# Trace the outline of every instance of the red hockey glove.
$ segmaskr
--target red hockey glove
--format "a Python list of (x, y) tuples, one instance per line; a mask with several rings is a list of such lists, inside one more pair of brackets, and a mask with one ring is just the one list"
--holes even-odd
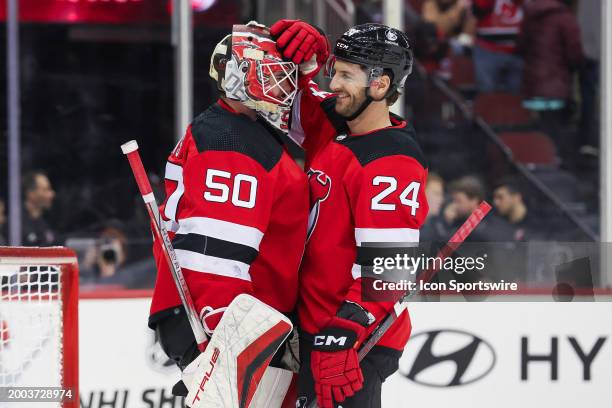
[(306, 85), (320, 70), (325, 64), (329, 56), (329, 45), (325, 36), (319, 30), (305, 22), (300, 20), (290, 20), (282, 19), (275, 23), (270, 29), (271, 35), (276, 38), (277, 47), (281, 52), (283, 57), (299, 65), (300, 77), (300, 84)]
[(318, 333), (314, 339), (314, 347), (311, 356), (311, 366), (319, 408), (334, 408), (334, 401), (341, 402), (352, 396), (363, 387), (364, 378), (359, 363), (357, 349), (366, 336), (366, 331), (365, 327), (356, 322), (338, 317), (333, 317), (325, 329)]

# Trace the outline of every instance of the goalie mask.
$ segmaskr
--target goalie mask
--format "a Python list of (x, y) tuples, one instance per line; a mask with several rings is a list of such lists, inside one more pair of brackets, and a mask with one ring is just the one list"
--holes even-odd
[(232, 34), (225, 37), (216, 47), (211, 58), (210, 71), (210, 76), (216, 80), (219, 90), (224, 93), (227, 98), (241, 102), (246, 106), (254, 110), (274, 127), (287, 133), (290, 108), (297, 91), (297, 66), (292, 62), (283, 61), (282, 57), (277, 49), (275, 41), (271, 38), (267, 28), (252, 21), (246, 25), (234, 25)]

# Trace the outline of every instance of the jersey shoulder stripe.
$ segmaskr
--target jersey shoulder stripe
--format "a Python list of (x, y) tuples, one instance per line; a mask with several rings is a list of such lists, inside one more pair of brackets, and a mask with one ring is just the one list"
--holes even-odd
[(193, 139), (199, 152), (212, 151), (222, 151), (242, 153), (256, 161), (267, 171), (271, 171), (281, 159), (283, 148), (272, 133), (258, 121), (253, 121), (243, 115), (237, 115), (227, 111), (218, 105), (214, 104), (198, 116), (193, 122), (191, 128)]
[(373, 161), (386, 156), (399, 155), (407, 156), (413, 158), (420, 163), (423, 168), (428, 168), (428, 164), (422, 151), (415, 139), (416, 134), (413, 127), (407, 124), (403, 127), (399, 128), (395, 127), (382, 129), (369, 134), (342, 138), (336, 138), (335, 142), (343, 145), (351, 150), (361, 165), (365, 166)]

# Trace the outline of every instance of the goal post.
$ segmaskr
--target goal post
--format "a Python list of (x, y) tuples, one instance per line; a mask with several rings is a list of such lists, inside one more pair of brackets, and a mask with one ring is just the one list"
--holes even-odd
[[(78, 270), (77, 257), (71, 249), (60, 247), (37, 248), (15, 247), (0, 247), (0, 387), (32, 387), (38, 388), (52, 387), (71, 391), (71, 400), (56, 405), (63, 408), (79, 407), (78, 381)], [(4, 406), (5, 400), (0, 406)]]

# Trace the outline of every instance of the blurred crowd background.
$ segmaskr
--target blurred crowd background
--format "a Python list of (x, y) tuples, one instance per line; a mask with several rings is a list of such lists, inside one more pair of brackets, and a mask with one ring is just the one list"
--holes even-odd
[[(404, 0), (404, 27), (410, 38), (418, 64), (407, 82), (403, 100), (406, 118), (413, 124), (431, 166), (427, 190), (430, 212), (420, 240), (444, 242), (484, 198), (494, 205), (494, 213), (473, 233), (472, 242), (502, 242), (516, 256), (516, 248), (553, 242), (597, 243), (599, 236), (599, 64), (601, 44), (601, 0)], [(106, 6), (106, 14), (49, 16), (32, 1), (22, 2), (20, 29), (23, 246), (68, 245), (79, 253), (82, 289), (151, 288), (155, 279), (148, 219), (120, 146), (126, 140), (137, 139), (159, 202), (163, 199), (162, 183), (165, 160), (176, 141), (174, 101), (174, 50), (170, 22), (172, 10), (167, 0), (93, 1), (89, 5)], [(268, 25), (290, 14), (321, 26), (328, 33), (331, 44), (352, 23), (383, 22), (383, 2), (374, 0), (222, 0), (193, 0), (194, 115), (206, 108), (218, 95), (208, 76), (209, 57), (214, 45), (238, 23), (256, 19)], [(7, 163), (6, 66), (0, 65), (0, 89), (0, 162)], [(7, 176), (0, 177), (0, 245), (6, 243), (7, 197)], [(553, 277), (523, 273), (521, 278), (543, 286), (555, 281)], [(0, 55), (6, 60), (6, 16), (1, 14)], [(79, 4), (78, 0), (44, 0), (48, 2)], [(593, 283), (600, 285), (600, 277), (595, 273)], [(48, 9), (47, 13), (61, 13), (61, 9)], [(6, 1), (0, 1), (3, 14)]]

